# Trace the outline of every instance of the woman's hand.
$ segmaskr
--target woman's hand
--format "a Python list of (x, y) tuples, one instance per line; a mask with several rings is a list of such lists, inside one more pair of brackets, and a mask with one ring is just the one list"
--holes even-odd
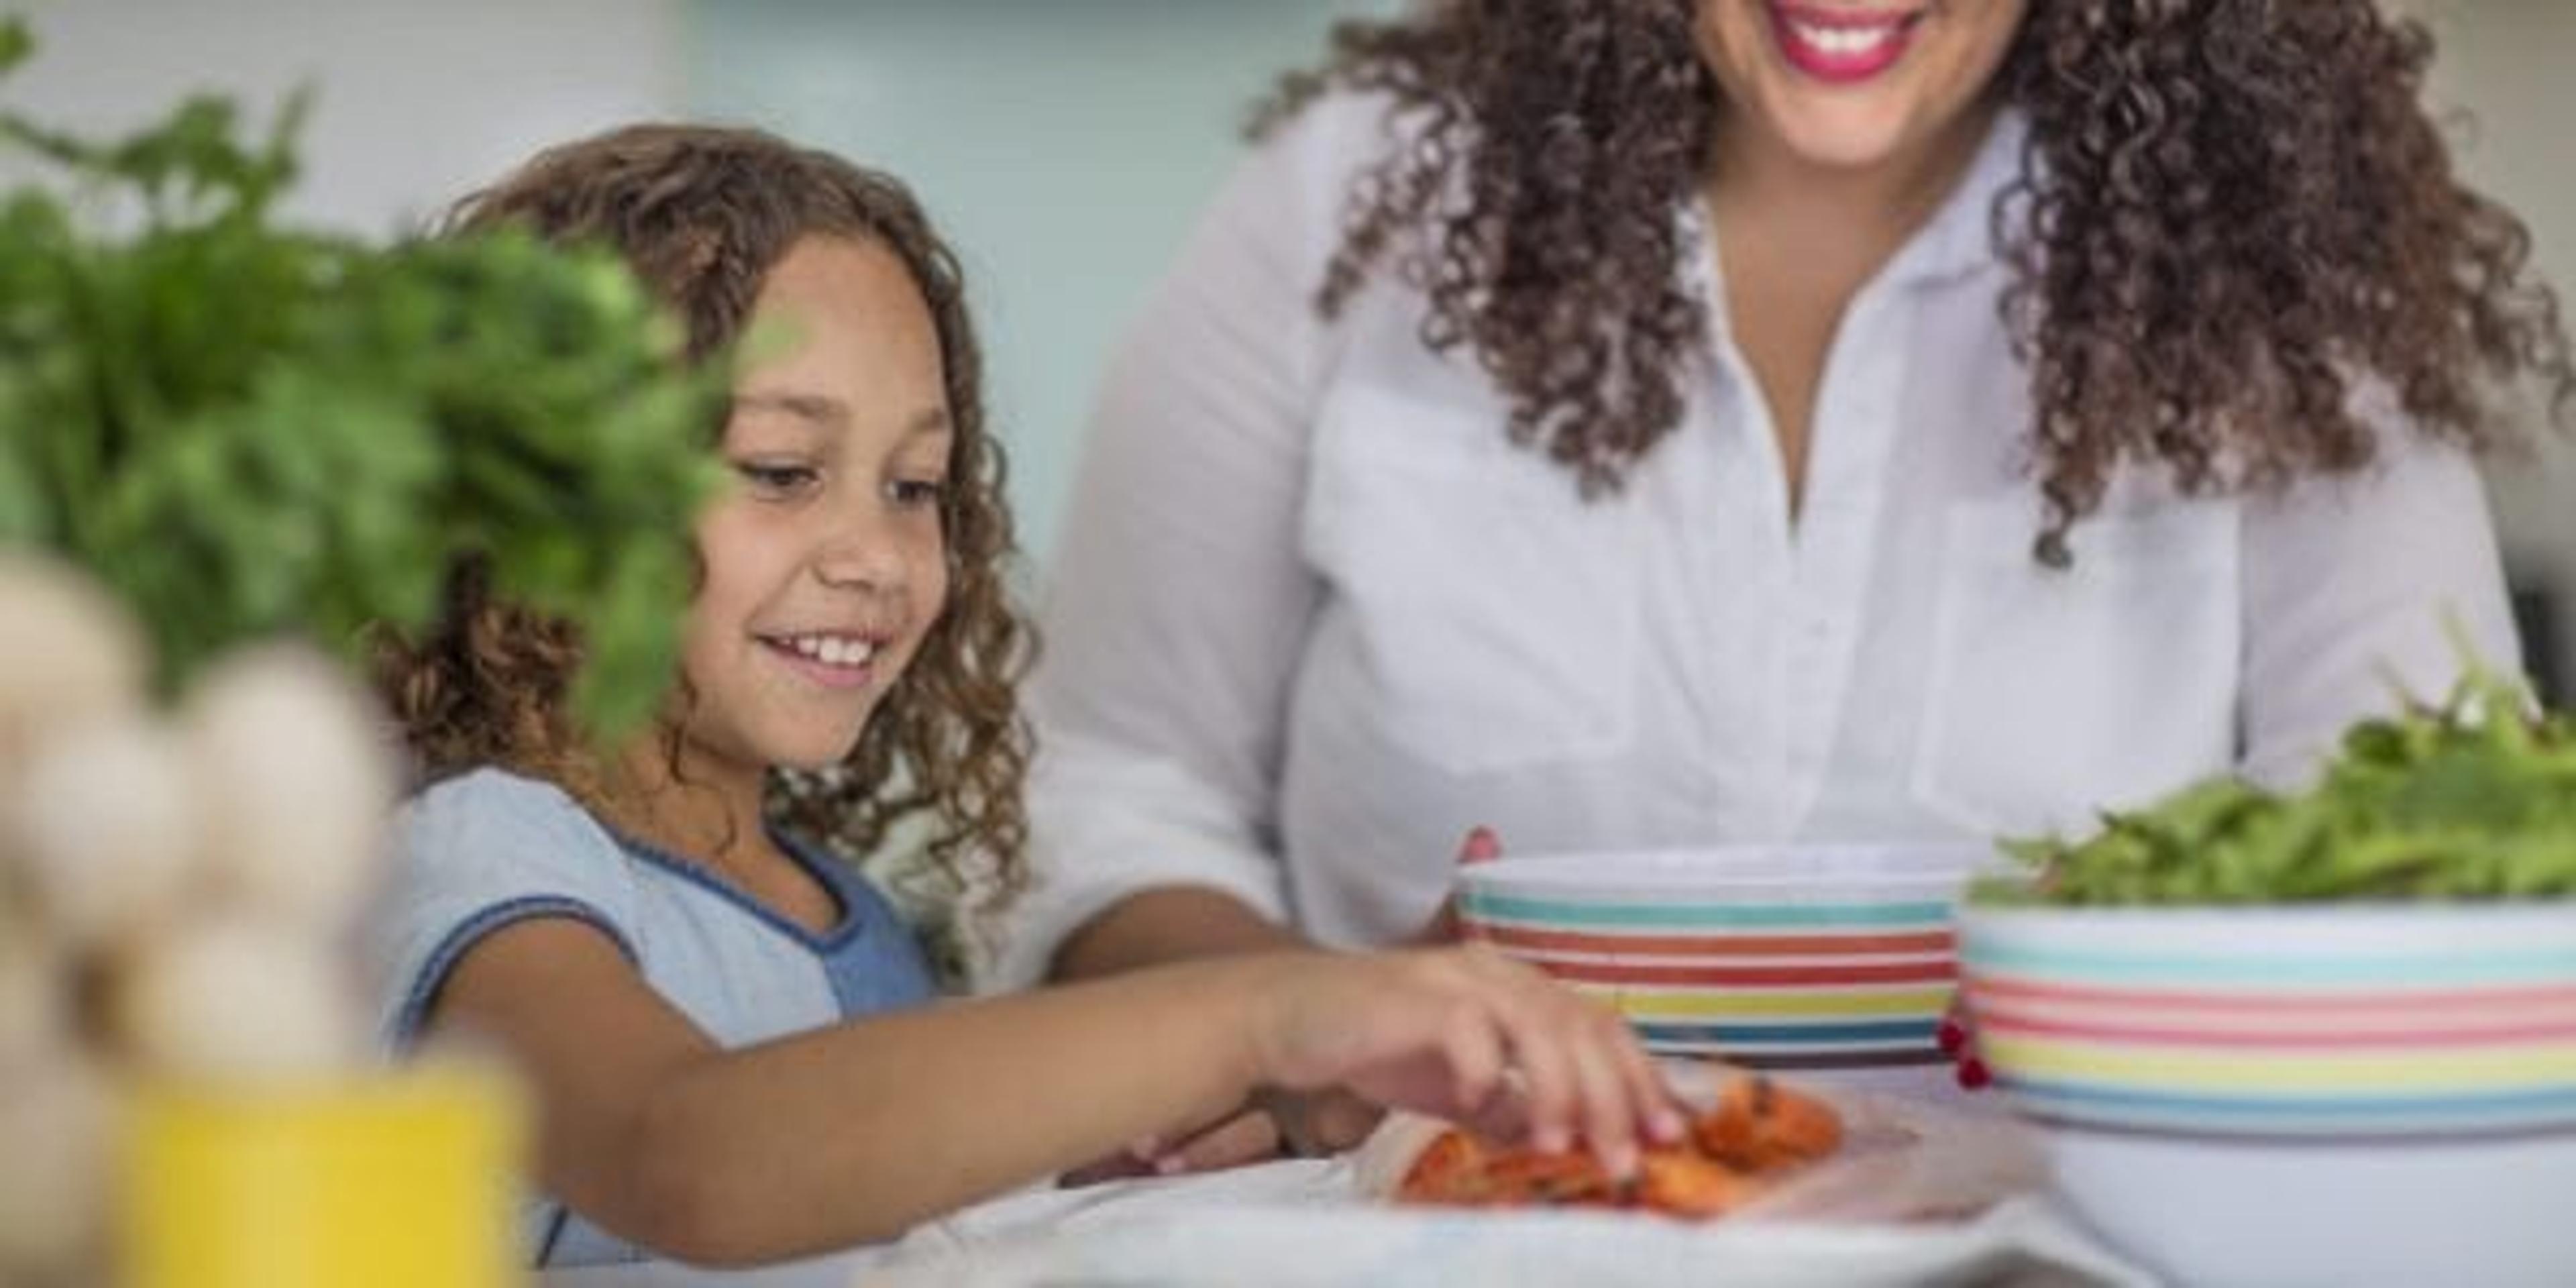
[[(1404, 942), (1417, 946), (1430, 946), (1457, 942), (1461, 936), (1456, 911), (1456, 895), (1453, 888), (1423, 928)], [(1470, 829), (1463, 840), (1455, 861), (1459, 868), (1500, 858), (1502, 853), (1499, 837), (1490, 828), (1479, 825)]]

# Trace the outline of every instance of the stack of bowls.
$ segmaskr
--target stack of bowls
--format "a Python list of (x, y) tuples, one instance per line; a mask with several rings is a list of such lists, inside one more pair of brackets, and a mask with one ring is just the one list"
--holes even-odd
[(1608, 997), (1631, 1020), (1647, 1047), (1663, 1053), (1713, 1055), (1762, 1069), (1903, 1070), (1925, 1090), (1949, 1085), (1935, 1035), (1955, 987), (1955, 910), (1966, 879), (1993, 860), (1985, 846), (1871, 845), (1867, 846), (1779, 846), (1518, 856), (1461, 868), (1457, 901), (1464, 934), (1536, 965), (1579, 989)]
[(2045, 1127), (2061, 1193), (2113, 1242), (2182, 1282), (2213, 1285), (2576, 1284), (2576, 932), (2576, 903), (2163, 909), (1970, 908), (1962, 918), (1962, 977), (1982, 1053), (2017, 1110)]

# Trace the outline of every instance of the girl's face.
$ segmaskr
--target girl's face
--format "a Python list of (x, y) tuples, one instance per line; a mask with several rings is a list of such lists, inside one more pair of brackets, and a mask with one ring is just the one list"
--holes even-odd
[(1699, 21), (1701, 50), (1728, 101), (1721, 129), (1748, 132), (1751, 141), (1782, 149), (1812, 165), (1856, 170), (1906, 162), (1928, 152), (1973, 110), (1997, 72), (2023, 19), (2028, 0), (1702, 0)]
[(752, 329), (789, 345), (751, 368), (737, 385), (721, 448), (735, 483), (702, 517), (697, 534), (705, 575), (685, 630), (684, 669), (696, 695), (684, 734), (697, 750), (745, 771), (822, 767), (844, 758), (942, 610), (948, 586), (941, 512), (953, 447), (938, 336), (928, 306), (902, 262), (881, 244), (849, 238), (810, 236), (796, 243), (767, 276), (753, 310)]

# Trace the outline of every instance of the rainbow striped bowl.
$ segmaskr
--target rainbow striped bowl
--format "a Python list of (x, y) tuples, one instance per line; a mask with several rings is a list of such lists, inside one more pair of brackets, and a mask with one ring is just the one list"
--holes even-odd
[(1969, 908), (1961, 918), (1961, 978), (1983, 1055), (2018, 1112), (2047, 1128), (2059, 1186), (2075, 1207), (2116, 1242), (2180, 1280), (2197, 1284), (2576, 1283), (2576, 1224), (2566, 1213), (2576, 1189), (2576, 901), (2527, 904), (2150, 909)]
[(1719, 1055), (1755, 1067), (1804, 1069), (1931, 1068), (1947, 1065), (1934, 1037), (1955, 983), (1954, 909), (1966, 878), (1994, 860), (1984, 845), (1868, 845), (1747, 847), (1509, 857), (1460, 869), (1457, 901), (1464, 933), (1532, 963), (1582, 990), (1613, 998), (1649, 1048), (1666, 1053)]

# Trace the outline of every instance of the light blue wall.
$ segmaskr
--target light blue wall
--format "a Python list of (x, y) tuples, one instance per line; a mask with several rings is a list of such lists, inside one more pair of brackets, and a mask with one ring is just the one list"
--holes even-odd
[(1281, 69), (1315, 61), (1334, 17), (1387, 10), (1379, 0), (700, 0), (692, 6), (688, 91), (694, 113), (762, 125), (892, 171), (909, 180), (964, 259), (987, 350), (990, 399), (1011, 453), (1022, 540), (1041, 561), (1052, 540), (1094, 389), (1111, 346), (1210, 193), (1239, 154), (1238, 128), (1246, 107)]

